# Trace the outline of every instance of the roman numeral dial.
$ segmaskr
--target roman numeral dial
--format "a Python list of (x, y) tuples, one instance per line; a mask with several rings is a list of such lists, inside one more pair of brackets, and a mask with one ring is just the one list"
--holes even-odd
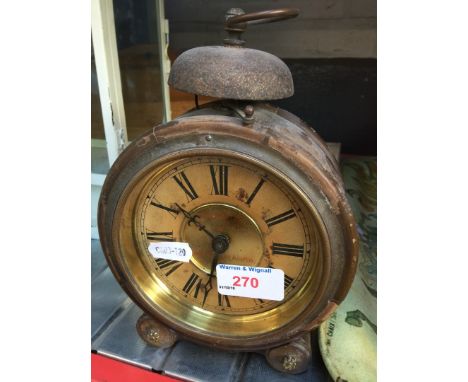
[(303, 257), (304, 253), (304, 246), (302, 245), (297, 245), (278, 243), (273, 243), (272, 248), (272, 253), (275, 255), (284, 255), (296, 257)]
[(210, 173), (213, 186), (214, 194), (219, 195), (228, 195), (228, 171), (229, 167), (225, 165), (209, 165)]
[(223, 295), (219, 293), (218, 294), (218, 306), (222, 307), (226, 307), (230, 308), (231, 306), (231, 304), (228, 296), (227, 295)]
[[(137, 230), (139, 247), (145, 252), (146, 269), (151, 269), (155, 295), (161, 287), (165, 294), (173, 295), (178, 305), (185, 305), (198, 311), (210, 312), (207, 316), (219, 314), (230, 316), (266, 312), (279, 306), (296, 294), (305, 283), (308, 270), (312, 269), (311, 252), (314, 247), (307, 226), (304, 201), (296, 196), (285, 180), (288, 174), (281, 175), (275, 171), (268, 171), (268, 165), (229, 156), (206, 156), (195, 153), (189, 157), (167, 162), (155, 175), (147, 176), (147, 184), (138, 190), (141, 196), (141, 207), (135, 211), (135, 221), (131, 229)], [(280, 287), (285, 289), (285, 301), (268, 300), (267, 296), (254, 294), (250, 297), (241, 297), (228, 294), (250, 285), (235, 286), (224, 281), (218, 291), (218, 281), (213, 259), (219, 264), (228, 264), (252, 267), (273, 267), (284, 272)], [(169, 253), (180, 243), (189, 244), (193, 256), (186, 262)], [(165, 246), (169, 250), (163, 254), (170, 259), (156, 258), (162, 251), (149, 251), (148, 247), (152, 242), (152, 247), (163, 242), (173, 242)], [(220, 244), (222, 249), (214, 255)]]
[(266, 224), (270, 227), (281, 223), (288, 220), (296, 217), (294, 210), (290, 209), (290, 210), (275, 216), (269, 219), (265, 220)]
[(290, 286), (293, 281), (293, 278), (292, 278), (286, 274), (284, 276), (284, 289), (286, 289)]
[(146, 231), (146, 236), (149, 241), (163, 241), (165, 242), (174, 241), (173, 232), (174, 231), (166, 232), (162, 232)]
[(256, 186), (249, 197), (246, 202), (249, 206), (250, 205), (254, 199), (264, 183), (265, 183), (265, 180), (262, 178)]
[(189, 199), (193, 200), (199, 197), (198, 196), (198, 195), (194, 188), (185, 174), (182, 170), (179, 175), (177, 175), (173, 176), (174, 181), (176, 182), (178, 186), (182, 189)]
[(164, 271), (166, 276), (170, 275), (183, 265), (183, 263), (179, 261), (174, 260), (170, 260), (159, 258), (157, 260), (156, 258), (156, 263), (160, 269)]
[(193, 290), (193, 296), (194, 298), (198, 298), (199, 293), (202, 281), (200, 277), (197, 274), (193, 273), (192, 274), (187, 281), (182, 289), (185, 293), (190, 294)]

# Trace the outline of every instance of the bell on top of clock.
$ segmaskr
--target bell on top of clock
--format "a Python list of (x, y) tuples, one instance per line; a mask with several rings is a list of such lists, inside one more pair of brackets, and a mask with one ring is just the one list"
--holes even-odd
[(287, 98), (294, 94), (293, 80), (289, 69), (282, 60), (272, 54), (262, 51), (242, 47), (246, 43), (241, 38), (242, 33), (246, 30), (248, 24), (253, 24), (273, 22), (297, 16), (300, 12), (296, 9), (281, 9), (245, 14), (243, 10), (238, 8), (232, 8), (226, 14), (225, 29), (228, 33), (228, 37), (224, 40), (224, 46), (210, 46), (193, 48), (181, 54), (175, 61), (171, 69), (168, 84), (178, 90), (194, 94), (226, 99), (259, 101), (260, 100), (273, 100)]

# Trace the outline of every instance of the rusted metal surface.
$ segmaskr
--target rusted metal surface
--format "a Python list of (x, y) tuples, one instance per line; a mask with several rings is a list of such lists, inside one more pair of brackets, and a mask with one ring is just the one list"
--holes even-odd
[(271, 11), (244, 14), (242, 10), (236, 8), (228, 11), (226, 25), (229, 36), (224, 41), (226, 46), (214, 46), (193, 48), (181, 54), (173, 64), (168, 81), (169, 85), (180, 91), (219, 98), (241, 100), (271, 100), (287, 98), (295, 94), (291, 72), (284, 62), (277, 57), (266, 52), (242, 47), (241, 33), (245, 30), (247, 23), (271, 22), (297, 16), (298, 11), (293, 9), (282, 9)]
[(282, 372), (293, 374), (298, 374), (303, 372), (308, 368), (311, 358), (311, 342), (310, 333), (306, 333), (305, 335), (288, 344), (275, 348), (267, 350), (265, 356), (270, 365), (275, 369)]
[(228, 33), (228, 37), (224, 40), (225, 46), (241, 46), (246, 43), (241, 39), (241, 35), (246, 29), (248, 24), (258, 24), (275, 22), (298, 16), (300, 10), (296, 9), (290, 9), (286, 8), (250, 13), (246, 14), (241, 8), (230, 8), (226, 14), (225, 29)]
[(245, 48), (239, 48), (215, 46), (193, 48), (183, 53), (177, 58), (172, 67), (168, 84), (178, 90), (195, 94), (221, 98), (244, 100), (270, 100), (286, 98), (294, 94), (292, 76), (287, 66), (279, 58), (266, 52)]
[(241, 109), (240, 105), (236, 102), (230, 101), (223, 101), (222, 104), (233, 111), (235, 113), (242, 119), (243, 124), (248, 125), (252, 124), (256, 121), (255, 120), (254, 114), (255, 110), (254, 106), (250, 104), (244, 106), (243, 104)]
[(227, 29), (236, 25), (236, 28), (239, 28), (239, 24), (252, 24), (269, 23), (284, 20), (298, 16), (300, 10), (293, 8), (284, 8), (278, 9), (264, 11), (254, 12), (246, 14), (245, 13), (228, 18), (225, 23)]
[(138, 320), (136, 326), (139, 335), (144, 341), (150, 345), (162, 348), (172, 347), (177, 340), (177, 335), (174, 331), (147, 315), (143, 314)]
[[(292, 117), (286, 118), (282, 110), (260, 103), (255, 103), (255, 123), (246, 126), (239, 116), (219, 101), (193, 111), (168, 124), (158, 126), (130, 145), (114, 164), (106, 179), (102, 192), (99, 213), (99, 229), (104, 251), (111, 268), (124, 289), (141, 308), (163, 323), (177, 331), (180, 336), (202, 344), (225, 349), (254, 351), (281, 346), (305, 334), (321, 322), (330, 311), (330, 301), (339, 304), (348, 292), (356, 270), (358, 255), (358, 238), (355, 222), (347, 202), (341, 177), (335, 161), (322, 142), (305, 124), (296, 123)], [(122, 268), (113, 254), (117, 250), (118, 241), (111, 239), (117, 237), (113, 223), (114, 212), (119, 201), (120, 194), (135, 174), (165, 158), (181, 156), (188, 150), (193, 154), (205, 152), (214, 148), (229, 150), (238, 154), (260, 156), (266, 161), (297, 181), (298, 186), (306, 193), (316, 207), (329, 235), (331, 254), (329, 267), (325, 269), (323, 290), (312, 301), (304, 301), (305, 307), (303, 312), (285, 326), (271, 332), (250, 338), (221, 338), (202, 331), (196, 332), (183, 322), (174, 323), (156, 310), (140, 295), (136, 286), (129, 283)], [(239, 109), (245, 108), (245, 103), (239, 103)]]

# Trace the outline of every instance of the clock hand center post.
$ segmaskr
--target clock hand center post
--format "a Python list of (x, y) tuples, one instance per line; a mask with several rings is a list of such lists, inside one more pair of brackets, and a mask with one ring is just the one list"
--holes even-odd
[(215, 235), (211, 232), (198, 220), (200, 216), (194, 215), (187, 211), (178, 204), (176, 202), (176, 205), (179, 210), (188, 220), (189, 225), (193, 223), (201, 231), (205, 232), (212, 240), (211, 244), (213, 251), (213, 255), (209, 277), (207, 281), (204, 286), (205, 293), (203, 302), (203, 306), (205, 302), (209, 292), (212, 288), (212, 278), (220, 255), (224, 253), (229, 247), (230, 239), (226, 234), (221, 234)]

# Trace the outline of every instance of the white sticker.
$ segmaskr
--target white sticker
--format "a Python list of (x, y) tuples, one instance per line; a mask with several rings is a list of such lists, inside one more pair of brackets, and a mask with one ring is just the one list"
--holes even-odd
[(265, 299), (279, 301), (284, 300), (284, 272), (279, 269), (256, 267), (232, 265), (218, 264), (216, 268), (218, 288), (219, 293), (225, 295), (245, 297)]
[(161, 258), (169, 260), (173, 260), (185, 262), (189, 262), (192, 255), (192, 251), (188, 243), (178, 242), (158, 242), (149, 244), (148, 249), (152, 256), (156, 258)]

